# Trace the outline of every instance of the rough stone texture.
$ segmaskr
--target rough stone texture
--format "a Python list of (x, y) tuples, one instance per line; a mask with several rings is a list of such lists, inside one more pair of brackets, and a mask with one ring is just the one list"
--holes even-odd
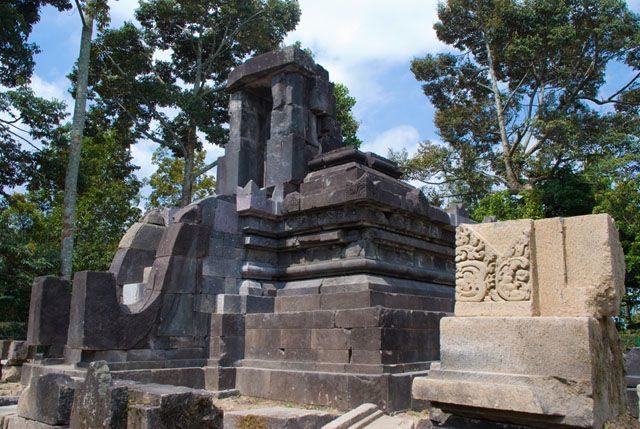
[(323, 427), (327, 423), (333, 419), (335, 415), (324, 411), (279, 407), (273, 407), (269, 408), (265, 408), (226, 412), (224, 416), (224, 429), (266, 428), (273, 429), (313, 429)]
[[(264, 54), (251, 59), (235, 69), (230, 75), (227, 82), (231, 92), (230, 103), (230, 139), (225, 148), (225, 155), (219, 159), (217, 191), (220, 195), (235, 195), (239, 186), (242, 190), (251, 180), (258, 188), (300, 184), (307, 173), (307, 162), (317, 154), (335, 149), (343, 145), (339, 125), (335, 119), (335, 97), (326, 70), (319, 66), (303, 51), (293, 46), (277, 51)], [(239, 201), (240, 208), (245, 204)]]
[(75, 384), (71, 378), (65, 375), (52, 373), (34, 377), (21, 395), (18, 404), (18, 415), (21, 417), (52, 425), (64, 425), (69, 424), (69, 419), (73, 403), (74, 396)]
[(606, 214), (566, 218), (558, 218), (535, 221), (525, 220), (458, 226), (456, 241), (457, 282), (456, 291), (456, 316), (481, 316), (486, 315), (501, 316), (586, 316), (598, 318), (618, 315), (620, 301), (624, 293), (624, 258), (613, 220)]
[(616, 314), (624, 288), (622, 253), (613, 222), (606, 214), (563, 219), (559, 218), (536, 221), (527, 220), (458, 226), (456, 238), (456, 317), (442, 318), (440, 326), (441, 364), (432, 366), (428, 377), (415, 378), (413, 385), (413, 396), (456, 416), (541, 427), (602, 427), (605, 422), (624, 415), (626, 406), (620, 343), (611, 315)]
[[(344, 147), (335, 113), (335, 96), (327, 72), (299, 49), (289, 48), (250, 59), (229, 77), (230, 138), (218, 166), (217, 194), (179, 209), (150, 212), (124, 236), (109, 273), (76, 273), (72, 296), (69, 335), (63, 364), (28, 363), (25, 378), (45, 372), (63, 372), (82, 376), (82, 369), (103, 359), (109, 363), (113, 379), (214, 389), (239, 389), (242, 393), (270, 398), (350, 408), (369, 401), (386, 410), (406, 410), (411, 405), (410, 388), (412, 378), (424, 374), (432, 361), (439, 359), (439, 319), (453, 311), (454, 281), (454, 231), (449, 214), (431, 205), (419, 190), (401, 181), (398, 165), (377, 155)], [(142, 401), (131, 408), (130, 418), (140, 427), (161, 425), (159, 406)], [(129, 388), (118, 384), (107, 389)]]
[(3, 429), (65, 429), (69, 427), (65, 425), (60, 426), (60, 425), (53, 426), (48, 424), (27, 419), (21, 417), (16, 414), (11, 414), (4, 416), (0, 417), (0, 427)]
[(84, 382), (75, 391), (70, 421), (70, 428), (105, 428), (118, 429), (127, 427), (128, 391), (126, 387), (116, 387), (112, 385), (111, 373), (105, 361), (96, 361), (89, 365)]
[(9, 366), (17, 366), (21, 365), (26, 361), (29, 356), (29, 346), (26, 341), (15, 341), (11, 341), (8, 351), (6, 363), (5, 364)]
[(639, 410), (638, 404), (639, 404), (636, 386), (640, 383), (640, 348), (636, 347), (631, 349), (626, 353), (624, 355), (624, 363), (626, 387), (627, 403), (629, 412), (636, 418), (638, 418)]
[(364, 419), (379, 411), (378, 407), (375, 404), (365, 403), (344, 414), (336, 419), (325, 425), (322, 429), (347, 429), (359, 423)]
[(0, 379), (0, 382), (5, 383), (11, 383), (20, 382), (22, 375), (22, 366), (4, 366), (2, 369), (2, 375)]
[(27, 337), (27, 344), (34, 345), (51, 346), (56, 345), (60, 346), (66, 344), (69, 321), (69, 312), (71, 296), (71, 289), (68, 281), (55, 277), (37, 277), (34, 281), (32, 286)]
[(128, 385), (129, 394), (127, 427), (138, 429), (208, 428), (215, 429), (222, 429), (222, 412), (212, 404), (213, 395), (208, 392), (185, 388), (176, 388), (169, 386), (149, 385)]

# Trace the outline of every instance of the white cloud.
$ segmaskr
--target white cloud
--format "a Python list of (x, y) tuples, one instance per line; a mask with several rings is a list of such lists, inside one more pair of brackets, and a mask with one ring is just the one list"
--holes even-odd
[(340, 60), (341, 63), (357, 64), (373, 60), (380, 61), (404, 61), (414, 55), (430, 50), (438, 50), (441, 46), (436, 37), (433, 25), (437, 18), (437, 1), (405, 0), (401, 2), (391, 2), (387, 0), (327, 0), (320, 2), (316, 0), (301, 0), (302, 17), (297, 29), (286, 39), (292, 42), (298, 40), (313, 50), (319, 59)]
[(398, 97), (404, 98), (405, 94), (393, 93), (387, 80), (392, 68), (399, 66), (408, 70), (410, 61), (413, 57), (445, 50), (445, 45), (438, 41), (433, 25), (437, 20), (437, 0), (404, 0), (398, 3), (385, 0), (326, 0), (321, 2), (316, 0), (300, 0), (302, 13), (300, 22), (296, 30), (288, 35), (285, 42), (289, 44), (299, 41), (314, 52), (315, 60), (329, 71), (332, 81), (344, 83), (357, 101), (355, 109), (356, 119), (362, 120), (364, 128), (380, 112), (395, 102)]
[(42, 78), (37, 74), (33, 74), (31, 81), (31, 88), (37, 96), (47, 99), (55, 99), (63, 101), (67, 104), (67, 110), (70, 114), (73, 109), (73, 99), (68, 91), (69, 81), (64, 77), (60, 77), (53, 81), (48, 81)]
[(138, 8), (139, 0), (109, 0), (110, 14), (112, 22), (112, 26), (118, 26), (125, 21), (132, 21), (134, 18), (134, 11)]
[(159, 145), (147, 139), (138, 141), (135, 145), (131, 145), (131, 153), (134, 164), (140, 167), (140, 169), (136, 171), (136, 175), (140, 178), (149, 178), (155, 171), (156, 167), (152, 165), (151, 158), (153, 153)]
[(397, 151), (402, 149), (406, 149), (409, 155), (413, 155), (417, 148), (420, 138), (418, 130), (414, 127), (409, 125), (401, 125), (387, 130), (381, 133), (374, 138), (372, 143), (365, 143), (361, 146), (361, 150), (373, 152), (379, 155), (386, 157), (390, 149)]

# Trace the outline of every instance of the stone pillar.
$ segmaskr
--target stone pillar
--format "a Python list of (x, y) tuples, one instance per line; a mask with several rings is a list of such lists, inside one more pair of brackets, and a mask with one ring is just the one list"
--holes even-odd
[(604, 423), (625, 412), (625, 403), (622, 355), (617, 332), (611, 316), (617, 315), (624, 290), (624, 257), (612, 219), (605, 214), (561, 219), (527, 220), (458, 226), (456, 234), (456, 298), (455, 317), (442, 318), (440, 326), (441, 363), (432, 367), (428, 377), (416, 378), (413, 384), (413, 396), (456, 416), (541, 427), (603, 427)]
[(44, 346), (44, 357), (61, 357), (65, 345), (67, 341), (67, 334), (69, 323), (71, 289), (68, 281), (62, 278), (52, 277), (38, 277), (33, 281), (30, 304), (27, 343), (33, 346)]
[(251, 180), (262, 186), (264, 174), (264, 143), (265, 139), (263, 122), (268, 115), (262, 102), (258, 97), (247, 90), (240, 90), (231, 94), (229, 107), (230, 119), (230, 128), (229, 141), (225, 148), (225, 155), (221, 160), (218, 177), (217, 191), (218, 195), (230, 195), (235, 193), (238, 186), (243, 187)]
[(268, 187), (284, 183), (301, 183), (306, 172), (305, 153), (305, 132), (307, 125), (307, 113), (304, 105), (305, 77), (299, 73), (283, 72), (272, 76), (272, 85), (273, 109), (271, 113), (271, 122), (270, 137), (267, 143), (266, 166), (266, 174), (264, 186)]

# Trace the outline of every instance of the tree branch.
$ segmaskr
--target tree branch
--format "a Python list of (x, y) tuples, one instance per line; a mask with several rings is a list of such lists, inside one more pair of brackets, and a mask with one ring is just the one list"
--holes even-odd
[(78, 9), (79, 14), (83, 27), (87, 27), (87, 25), (82, 8), (79, 2), (79, 0), (74, 0), (76, 5)]
[(205, 173), (218, 165), (218, 160), (216, 160), (208, 164), (193, 172), (193, 177), (195, 178)]
[[(140, 93), (139, 95), (143, 98), (145, 102), (150, 108), (151, 114), (159, 121), (161, 125), (172, 137), (177, 146), (180, 148), (183, 153), (186, 153), (186, 149), (172, 128), (167, 124), (165, 119), (158, 113), (146, 97), (145, 95)], [(106, 55), (122, 77), (126, 78), (127, 75), (111, 55), (110, 53), (102, 50), (99, 51)], [(117, 102), (119, 106), (123, 109), (135, 123), (135, 119), (128, 110), (121, 102)], [(160, 144), (165, 144), (167, 143), (152, 138), (143, 130), (143, 134)]]
[(485, 38), (485, 47), (487, 55), (487, 59), (492, 85), (492, 91), (494, 95), (494, 99), (501, 140), (503, 156), (507, 179), (507, 186), (513, 189), (518, 189), (520, 184), (514, 172), (510, 155), (511, 151), (504, 121), (504, 110), (501, 101), (500, 93), (498, 87), (497, 76), (493, 62), (493, 58), (489, 41)]

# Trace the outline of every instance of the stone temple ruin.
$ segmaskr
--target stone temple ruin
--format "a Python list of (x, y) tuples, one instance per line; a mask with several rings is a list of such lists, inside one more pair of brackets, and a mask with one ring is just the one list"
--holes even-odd
[[(460, 418), (493, 420), (541, 427), (560, 426), (597, 427), (624, 411), (621, 355), (612, 321), (622, 293), (621, 251), (611, 221), (607, 216), (473, 225), (457, 207), (450, 214), (430, 205), (419, 190), (401, 181), (399, 168), (387, 159), (344, 146), (335, 116), (335, 100), (328, 73), (298, 48), (288, 48), (253, 58), (230, 73), (230, 137), (218, 169), (217, 194), (178, 210), (160, 209), (149, 212), (124, 235), (108, 272), (77, 272), (71, 288), (63, 279), (45, 276), (34, 281), (28, 332), (29, 358), (22, 366), (22, 384), (27, 385), (16, 411), (1, 427), (20, 427), (27, 420), (49, 426), (154, 428), (167, 427), (220, 427), (231, 428), (248, 415), (221, 412), (211, 401), (231, 394), (322, 406), (349, 412), (331, 424), (332, 415), (310, 412), (316, 423), (289, 427), (364, 427), (387, 412), (406, 410), (425, 400)], [(385, 427), (411, 427), (392, 420)]]

